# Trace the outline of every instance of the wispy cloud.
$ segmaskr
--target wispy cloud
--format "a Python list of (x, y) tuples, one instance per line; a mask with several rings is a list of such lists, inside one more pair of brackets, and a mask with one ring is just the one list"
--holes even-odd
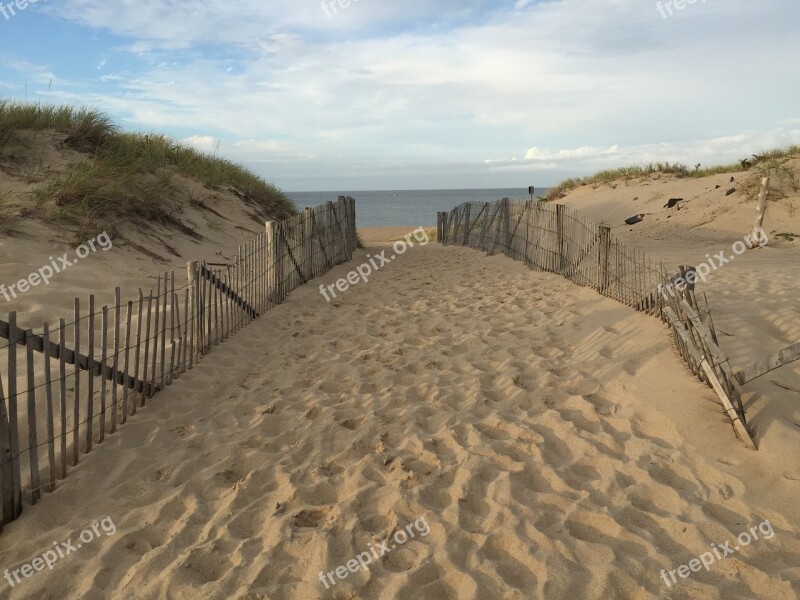
[[(761, 141), (793, 139), (800, 95), (800, 63), (787, 59), (800, 53), (800, 42), (792, 25), (800, 19), (800, 5), (794, 0), (708, 2), (664, 21), (651, 4), (630, 0), (483, 1), (419, 0), (397, 3), (362, 0), (330, 19), (315, 2), (245, 0), (223, 5), (205, 0), (179, 2), (67, 0), (46, 7), (61, 26), (101, 36), (100, 56), (86, 56), (103, 74), (85, 75), (63, 49), (41, 67), (18, 47), (10, 60), (29, 62), (31, 73), (55, 73), (54, 97), (90, 103), (113, 113), (129, 127), (163, 130), (180, 139), (220, 140), (218, 152), (245, 162), (286, 187), (381, 187), (382, 176), (390, 187), (432, 187), (470, 180), (487, 186), (550, 183), (576, 169), (679, 157), (690, 163), (739, 159)], [(23, 77), (6, 65), (0, 81)]]

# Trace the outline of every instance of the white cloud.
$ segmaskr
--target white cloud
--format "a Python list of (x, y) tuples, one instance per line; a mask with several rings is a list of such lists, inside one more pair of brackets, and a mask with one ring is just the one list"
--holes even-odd
[(182, 143), (205, 153), (214, 153), (220, 140), (210, 136), (195, 135), (184, 139), (183, 138)]
[(597, 148), (585, 146), (577, 149), (552, 151), (548, 150), (542, 150), (536, 147), (528, 149), (525, 156), (525, 160), (550, 160), (580, 158), (603, 156), (617, 156), (619, 151), (619, 146), (615, 145), (609, 148)]
[[(62, 18), (119, 35), (132, 60), (124, 70), (106, 65), (100, 86), (81, 93), (60, 91), (54, 95), (97, 105), (139, 129), (173, 131), (179, 139), (201, 130), (196, 142), (212, 152), (221, 138), (220, 154), (253, 164), (267, 176), (294, 188), (318, 177), (360, 188), (378, 174), (405, 173), (408, 187), (436, 186), (463, 176), (465, 164), (486, 178), (486, 185), (499, 185), (507, 173), (534, 173), (552, 183), (570, 171), (660, 160), (702, 161), (737, 160), (767, 144), (791, 138), (799, 120), (800, 62), (785, 58), (800, 55), (800, 40), (794, 31), (800, 12), (797, 0), (755, 3), (745, 0), (698, 3), (665, 21), (652, 3), (635, 0), (555, 0), (550, 2), (478, 0), (410, 0), (403, 2), (360, 0), (329, 18), (317, 2), (245, 0), (225, 5), (204, 0), (169, 2), (150, 0), (66, 0), (46, 6)], [(527, 160), (485, 159), (524, 155)]]
[(639, 144), (623, 147), (616, 145), (607, 148), (583, 147), (575, 149), (553, 150), (544, 150), (534, 147), (527, 151), (526, 160), (535, 163), (543, 162), (556, 168), (568, 168), (578, 172), (586, 172), (601, 169), (632, 165), (645, 165), (652, 162), (681, 162), (690, 166), (700, 163), (706, 165), (735, 163), (761, 151), (793, 144), (800, 144), (800, 129), (777, 128), (764, 132), (744, 132), (736, 135), (700, 140), (688, 140), (672, 143)]

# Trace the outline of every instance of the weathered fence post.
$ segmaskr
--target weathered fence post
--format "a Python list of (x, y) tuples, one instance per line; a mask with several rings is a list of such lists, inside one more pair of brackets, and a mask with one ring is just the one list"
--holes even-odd
[(530, 223), (529, 223), (531, 211), (533, 205), (533, 201), (526, 201), (523, 215), (525, 223), (525, 245), (524, 262), (529, 268), (531, 265), (529, 257), (529, 243)]
[(566, 262), (565, 225), (565, 206), (560, 204), (556, 206), (556, 222), (558, 251), (558, 273), (563, 273)]
[[(313, 227), (312, 212), (311, 208), (306, 207), (303, 212), (303, 227), (301, 232), (303, 243), (303, 271), (307, 280), (312, 279), (316, 274), (317, 269), (313, 262), (314, 256), (313, 248), (315, 233), (319, 237), (319, 231), (315, 232)], [(321, 244), (323, 240), (319, 240)]]
[(598, 263), (598, 274), (597, 289), (601, 294), (605, 292), (609, 282), (609, 268), (611, 241), (611, 229), (607, 226), (599, 226)]
[(345, 233), (345, 236), (343, 242), (344, 246), (342, 262), (346, 262), (350, 260), (350, 254), (351, 238), (355, 239), (355, 230), (351, 230), (349, 214), (349, 198), (344, 198), (342, 205), (342, 213), (343, 217), (341, 223)]
[(39, 452), (38, 442), (35, 392), (36, 388), (34, 372), (33, 333), (32, 329), (27, 329), (25, 335), (27, 379), (27, 417), (29, 429), (28, 438), (29, 449), (30, 484), (31, 503), (35, 504), (40, 497), (40, 480), (38, 456)]
[(350, 247), (348, 260), (352, 260), (353, 255), (358, 245), (356, 225), (356, 218), (355, 199), (351, 197), (348, 197), (348, 217), (350, 225), (351, 246)]
[(323, 238), (323, 246), (325, 247), (332, 264), (334, 264), (331, 251), (330, 250), (333, 246), (335, 238), (335, 233), (334, 204), (331, 200), (326, 203), (325, 218), (325, 235)]
[(353, 251), (355, 250), (357, 243), (356, 231), (354, 217), (351, 221), (350, 212), (350, 201), (353, 200), (353, 205), (355, 201), (348, 197), (345, 204), (347, 219), (346, 218), (348, 239), (349, 240), (346, 260), (351, 260)]
[(349, 259), (349, 242), (350, 236), (348, 210), (348, 201), (346, 197), (341, 197), (338, 206), (337, 213), (339, 216), (339, 226), (337, 230), (342, 237), (341, 244), (341, 255), (340, 262), (347, 262)]
[(8, 419), (5, 406), (2, 378), (0, 377), (0, 495), (0, 533), (4, 524), (11, 522), (15, 517), (13, 476), (11, 439)]
[(337, 257), (335, 263), (339, 264), (348, 260), (348, 249), (349, 232), (347, 214), (347, 201), (345, 196), (340, 196), (336, 205), (336, 210), (334, 215), (336, 219), (336, 234), (338, 239), (337, 248)]
[(485, 202), (482, 211), (484, 215), (484, 219), (481, 228), (481, 234), (480, 240), (477, 247), (483, 250), (486, 250), (486, 235), (489, 228), (492, 223), (496, 217), (496, 211), (493, 215), (491, 219), (488, 217), (491, 205), (489, 202)]
[[(353, 246), (353, 252), (355, 252), (358, 247), (358, 236), (356, 233), (356, 199), (348, 196), (348, 200), (350, 203), (350, 225), (353, 229), (352, 228)], [(349, 258), (353, 259), (352, 251)]]
[(451, 217), (453, 230), (452, 243), (453, 245), (457, 245), (460, 242), (458, 237), (460, 228), (461, 220), (462, 208), (460, 205), (453, 209)]
[(350, 197), (343, 197), (342, 204), (342, 212), (343, 216), (342, 221), (342, 227), (345, 233), (343, 262), (348, 262), (351, 258), (352, 249), (355, 245), (355, 232), (351, 225), (350, 210)]
[[(19, 438), (18, 402), (17, 393), (17, 356), (18, 330), (16, 324), (16, 311), (11, 311), (9, 315), (8, 360), (8, 378), (7, 382), (8, 388), (9, 414), (8, 412), (12, 464), (12, 475), (11, 482), (13, 489), (13, 518), (17, 518), (22, 512), (21, 475)], [(79, 427), (75, 425), (75, 431)]]
[(756, 220), (753, 228), (748, 237), (748, 242), (751, 249), (761, 246), (762, 230), (767, 203), (769, 184), (769, 178), (766, 177), (762, 179), (761, 189), (759, 194)]
[(272, 301), (275, 305), (282, 303), (283, 299), (283, 257), (280, 245), (281, 241), (277, 222), (271, 221), (266, 223), (266, 231), (271, 267), (270, 272), (269, 283), (270, 293)]
[(502, 226), (503, 252), (506, 256), (510, 256), (511, 238), (510, 215), (510, 199), (506, 197), (502, 199)]
[(470, 222), (471, 203), (466, 203), (465, 205), (463, 219), (463, 225), (464, 229), (462, 237), (462, 246), (469, 246)]
[(190, 300), (189, 311), (186, 316), (187, 322), (190, 327), (191, 347), (192, 357), (190, 357), (190, 367), (193, 363), (193, 355), (200, 354), (201, 344), (199, 332), (199, 325), (195, 326), (196, 318), (199, 313), (197, 300), (198, 296), (197, 289), (197, 285), (198, 261), (187, 261), (187, 277)]

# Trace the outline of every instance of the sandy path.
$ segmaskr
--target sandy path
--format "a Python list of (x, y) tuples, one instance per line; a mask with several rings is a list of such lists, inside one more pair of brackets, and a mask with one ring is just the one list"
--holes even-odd
[[(506, 258), (432, 245), (414, 249), (330, 305), (318, 294), (318, 283), (332, 283), (364, 260), (362, 256), (293, 293), (289, 301), (224, 344), (82, 462), (82, 468), (0, 535), (0, 567), (13, 569), (106, 515), (112, 517), (118, 532), (100, 538), (12, 589), (0, 587), (2, 598), (338, 599), (719, 598), (793, 598), (800, 587), (799, 468), (778, 453), (746, 451), (733, 435), (710, 390), (688, 375), (661, 324), (553, 275), (536, 273)], [(768, 518), (775, 533), (669, 588), (660, 577), (661, 568), (674, 569)], [(327, 590), (317, 574), (335, 570), (396, 531), (422, 519), (429, 529)]]

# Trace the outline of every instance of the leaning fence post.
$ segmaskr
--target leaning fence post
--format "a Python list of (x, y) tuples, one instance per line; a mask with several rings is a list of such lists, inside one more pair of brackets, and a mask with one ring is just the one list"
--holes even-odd
[(766, 177), (762, 179), (758, 201), (756, 221), (752, 230), (748, 237), (748, 242), (751, 249), (765, 245), (766, 241), (761, 239), (763, 236), (763, 224), (767, 203), (769, 184), (769, 178)]

